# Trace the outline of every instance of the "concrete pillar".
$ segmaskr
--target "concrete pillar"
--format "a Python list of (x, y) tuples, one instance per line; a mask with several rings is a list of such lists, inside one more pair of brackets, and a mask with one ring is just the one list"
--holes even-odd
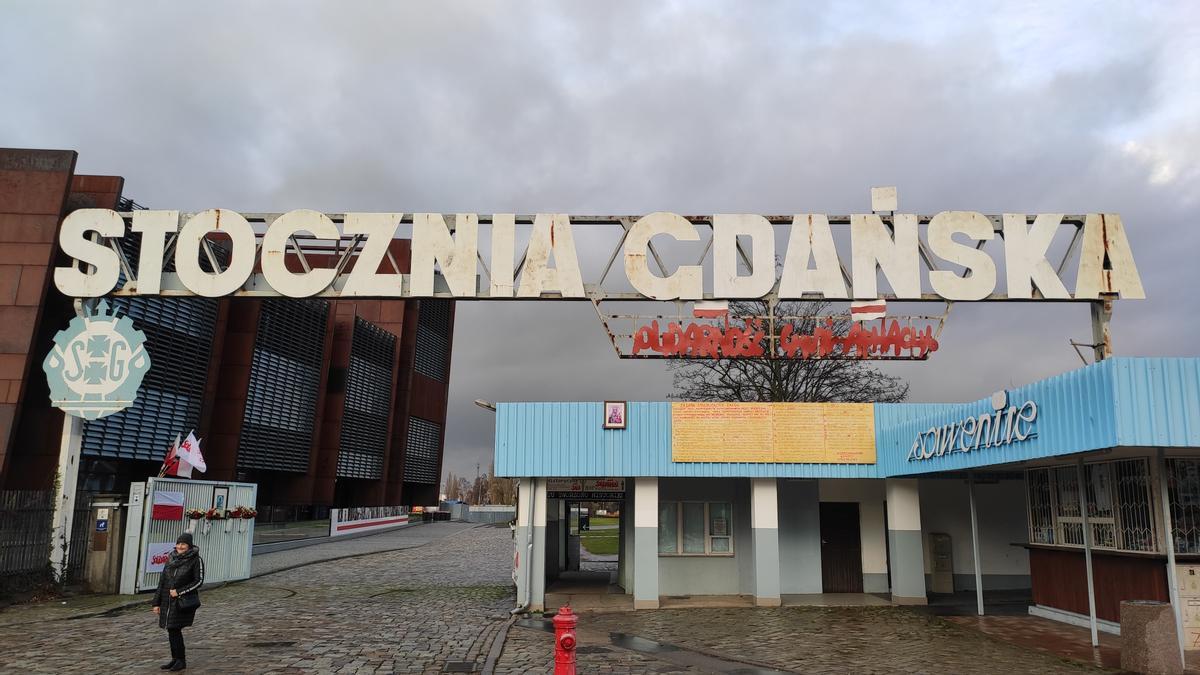
[(760, 606), (777, 606), (781, 605), (780, 592), (780, 573), (778, 511), (778, 495), (777, 480), (773, 478), (751, 478), (751, 521), (753, 538), (754, 584), (755, 605)]
[(919, 496), (917, 479), (886, 479), (886, 495), (888, 530), (888, 551), (892, 601), (897, 604), (927, 604), (926, 596)]
[[(779, 548), (780, 570), (780, 594), (820, 594), (823, 589), (821, 554), (819, 480), (805, 480), (781, 480), (779, 486), (779, 503), (780, 537)], [(881, 591), (886, 592), (886, 584)]]
[(659, 605), (658, 530), (658, 477), (634, 478), (634, 536), (633, 567), (634, 609), (656, 609)]
[[(526, 604), (531, 611), (541, 611), (544, 607), (547, 504), (545, 480), (527, 478), (520, 481), (518, 502), (516, 540), (518, 561), (517, 574), (517, 601)], [(532, 538), (532, 551), (529, 546)]]

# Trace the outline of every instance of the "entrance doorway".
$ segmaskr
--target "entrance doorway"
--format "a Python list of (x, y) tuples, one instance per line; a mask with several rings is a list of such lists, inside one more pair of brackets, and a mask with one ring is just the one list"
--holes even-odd
[(569, 523), (569, 537), (574, 536), (579, 538), (578, 555), (578, 570), (584, 572), (607, 572), (614, 573), (618, 571), (621, 529), (621, 502), (568, 502), (568, 508), (571, 515)]
[(858, 502), (820, 502), (820, 526), (823, 593), (863, 593), (862, 558), (862, 549), (860, 531), (859, 506)]

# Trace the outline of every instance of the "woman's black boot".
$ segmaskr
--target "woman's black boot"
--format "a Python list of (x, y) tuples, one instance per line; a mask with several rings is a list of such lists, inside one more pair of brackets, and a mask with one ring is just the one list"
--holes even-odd
[(165, 670), (171, 670), (178, 660), (174, 658), (169, 662), (160, 666), (160, 669)]
[(181, 659), (175, 662), (169, 669), (171, 671), (181, 671), (186, 669), (186, 662)]

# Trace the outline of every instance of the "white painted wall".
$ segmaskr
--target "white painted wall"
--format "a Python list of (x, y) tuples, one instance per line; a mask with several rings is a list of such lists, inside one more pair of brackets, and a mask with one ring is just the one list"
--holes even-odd
[(863, 574), (886, 574), (888, 570), (887, 565), (886, 530), (884, 514), (885, 481), (874, 479), (820, 479), (819, 484), (820, 502), (859, 502), (861, 547)]
[[(1028, 536), (1025, 487), (1023, 480), (1007, 480), (996, 483), (976, 483), (977, 513), (979, 519), (981, 570), (984, 575), (1029, 575), (1029, 563), (1026, 549), (1011, 544), (1027, 542)], [(920, 479), (920, 494), (921, 528), (924, 536), (926, 573), (931, 571), (930, 533), (945, 533), (950, 535), (952, 542), (953, 566), (955, 574), (974, 574), (968, 487), (966, 479)]]

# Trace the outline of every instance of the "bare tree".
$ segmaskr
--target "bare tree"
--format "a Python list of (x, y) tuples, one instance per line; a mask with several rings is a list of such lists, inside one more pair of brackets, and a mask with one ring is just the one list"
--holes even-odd
[[(899, 402), (906, 398), (909, 386), (900, 378), (884, 374), (872, 365), (855, 356), (836, 356), (818, 359), (787, 358), (697, 359), (679, 360), (671, 363), (675, 393), (670, 398), (693, 401), (770, 402)], [(828, 326), (830, 303), (825, 301), (780, 302), (775, 308), (773, 329), (767, 318), (772, 316), (766, 302), (740, 302), (730, 304), (731, 325), (745, 326), (745, 317), (762, 316), (762, 330), (778, 338), (784, 325), (791, 324), (797, 334), (810, 334), (819, 326)], [(852, 323), (847, 317), (833, 318), (832, 331), (843, 335)]]
[(449, 472), (446, 481), (446, 498), (451, 501), (458, 500), (460, 495), (459, 490), (458, 480), (453, 472)]
[(489, 469), (489, 479), (486, 487), (488, 498), (488, 504), (509, 505), (515, 504), (515, 493), (516, 489), (513, 479), (500, 477), (495, 476), (495, 468), (493, 462)]
[(457, 487), (458, 499), (467, 503), (471, 503), (473, 494), (472, 484), (466, 478), (458, 477), (457, 480)]

